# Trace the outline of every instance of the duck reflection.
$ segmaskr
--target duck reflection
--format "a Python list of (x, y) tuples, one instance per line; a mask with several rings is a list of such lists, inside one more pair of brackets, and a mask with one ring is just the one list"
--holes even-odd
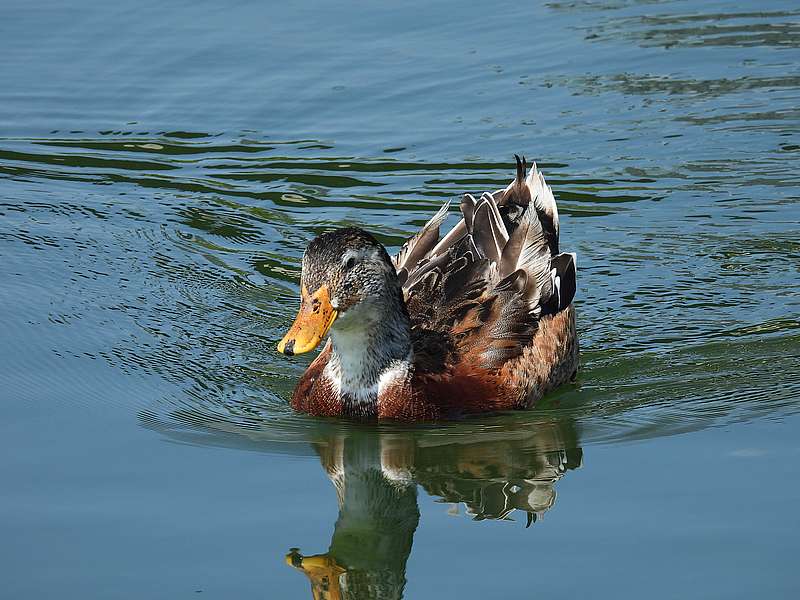
[(307, 556), (294, 547), (286, 557), (286, 563), (303, 572), (310, 579), (313, 598), (319, 600), (402, 598), (405, 581), (405, 569), (420, 516), (417, 500), (418, 486), (444, 502), (457, 503), (474, 519), (512, 520), (512, 513), (519, 510), (528, 527), (554, 505), (556, 498), (554, 485), (566, 472), (581, 465), (582, 455), (573, 423), (560, 421), (528, 425), (524, 431), (504, 430), (474, 433), (460, 439), (434, 431), (401, 433), (359, 430), (333, 433), (329, 438), (314, 445), (323, 466), (335, 487), (339, 510), (329, 549), (325, 553)]

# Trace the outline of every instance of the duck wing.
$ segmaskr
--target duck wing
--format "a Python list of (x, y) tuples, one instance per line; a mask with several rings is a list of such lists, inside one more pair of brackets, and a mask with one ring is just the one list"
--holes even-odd
[(575, 255), (558, 253), (559, 212), (552, 191), (534, 164), (529, 173), (525, 160), (517, 157), (517, 176), (505, 189), (482, 194), (478, 199), (467, 193), (460, 204), (462, 219), (440, 239), (439, 229), (447, 214), (449, 203), (442, 207), (417, 235), (409, 240), (393, 260), (398, 272), (411, 319), (416, 352), (429, 356), (421, 361), (438, 370), (447, 361), (473, 361), (487, 369), (497, 369), (510, 360), (520, 355), (536, 334), (540, 318), (566, 309), (572, 301), (576, 287)]

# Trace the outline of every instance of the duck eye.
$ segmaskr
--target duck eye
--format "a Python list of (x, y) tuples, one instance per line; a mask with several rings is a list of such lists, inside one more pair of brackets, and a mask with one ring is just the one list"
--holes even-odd
[(346, 260), (344, 264), (344, 270), (349, 270), (353, 268), (354, 267), (356, 263), (356, 258), (353, 256), (349, 256)]

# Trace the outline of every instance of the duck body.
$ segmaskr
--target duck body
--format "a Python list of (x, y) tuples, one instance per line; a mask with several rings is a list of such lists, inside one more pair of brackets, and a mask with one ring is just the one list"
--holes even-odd
[(576, 290), (575, 254), (559, 253), (559, 221), (554, 195), (534, 166), (528, 174), (524, 160), (517, 159), (517, 177), (505, 189), (476, 198), (467, 193), (461, 203), (462, 220), (440, 239), (439, 228), (447, 214), (447, 204), (393, 257), (368, 233), (354, 227), (326, 233), (312, 241), (303, 257), (301, 312), (278, 348), (289, 355), (314, 349), (329, 330), (331, 338), (300, 379), (291, 399), (293, 409), (319, 416), (342, 416), (366, 420), (435, 421), (475, 414), (531, 407), (546, 393), (575, 377), (580, 356), (572, 301)]

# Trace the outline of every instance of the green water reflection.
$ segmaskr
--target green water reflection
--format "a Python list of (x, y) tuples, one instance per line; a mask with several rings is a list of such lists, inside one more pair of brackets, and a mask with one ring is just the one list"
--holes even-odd
[(569, 471), (581, 467), (582, 455), (574, 423), (565, 420), (539, 423), (535, 429), (527, 427), (486, 432), (458, 441), (439, 435), (358, 429), (333, 433), (313, 445), (322, 467), (335, 487), (339, 510), (328, 552), (306, 556), (294, 547), (286, 557), (286, 562), (308, 576), (315, 600), (335, 600), (345, 598), (401, 598), (406, 581), (406, 564), (413, 547), (413, 538), (421, 517), (417, 501), (418, 487), (441, 502), (453, 504), (447, 513), (456, 514), (462, 509), (475, 520), (511, 520), (516, 512), (529, 526), (554, 507), (556, 500), (555, 484)]

